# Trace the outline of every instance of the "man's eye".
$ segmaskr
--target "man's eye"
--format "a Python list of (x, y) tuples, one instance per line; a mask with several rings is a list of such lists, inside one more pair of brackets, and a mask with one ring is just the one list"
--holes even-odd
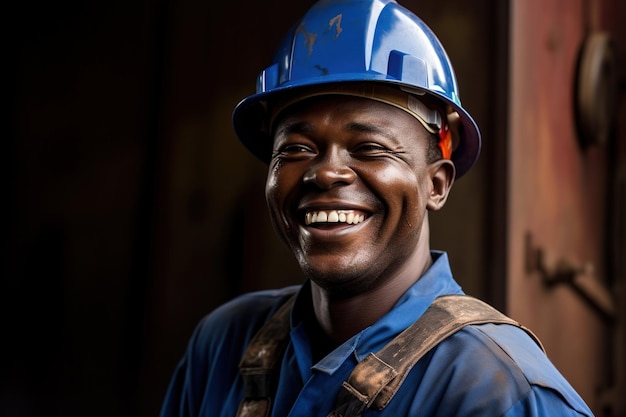
[(302, 157), (314, 153), (313, 149), (311, 147), (301, 144), (292, 144), (288, 145), (284, 145), (278, 149), (277, 154), (287, 157)]
[(304, 145), (298, 144), (294, 145), (290, 145), (283, 147), (282, 151), (284, 152), (291, 153), (297, 153), (310, 152), (312, 151), (310, 147)]
[(370, 155), (385, 154), (392, 152), (384, 146), (377, 143), (364, 143), (355, 148), (354, 152), (358, 154)]

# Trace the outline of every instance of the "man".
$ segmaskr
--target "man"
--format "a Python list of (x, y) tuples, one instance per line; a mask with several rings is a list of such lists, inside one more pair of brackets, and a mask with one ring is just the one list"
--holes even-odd
[[(273, 225), (298, 260), (306, 279), (301, 287), (245, 294), (212, 312), (200, 323), (171, 382), (161, 416), (367, 416), (592, 416), (587, 406), (552, 365), (530, 333), (517, 325), (495, 320), (463, 327), (424, 352), (404, 373), (393, 367), (409, 362), (422, 343), (404, 342), (407, 337), (390, 342), (409, 327), (420, 337), (442, 333), (433, 323), (411, 327), (435, 301), (463, 292), (452, 276), (446, 254), (429, 250), (428, 212), (438, 210), (444, 205), (453, 182), (469, 170), (480, 152), (480, 134), (471, 116), (461, 107), (451, 63), (433, 33), (413, 14), (392, 0), (323, 0), (314, 5), (279, 46), (273, 65), (261, 73), (256, 94), (242, 101), (233, 112), (235, 132), (252, 153), (269, 164), (265, 193)], [(373, 357), (381, 369), (368, 368), (368, 377), (350, 377), (358, 362), (365, 363)], [(364, 398), (354, 386), (375, 387), (373, 397)], [(394, 390), (375, 385), (385, 378), (398, 381)], [(389, 363), (379, 359), (385, 346), (390, 346)], [(259, 365), (259, 358), (270, 358)]]

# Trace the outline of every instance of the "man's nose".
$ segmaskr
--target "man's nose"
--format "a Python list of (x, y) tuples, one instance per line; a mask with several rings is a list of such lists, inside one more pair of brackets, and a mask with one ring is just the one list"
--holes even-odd
[(322, 189), (329, 189), (335, 186), (343, 184), (345, 185), (350, 184), (356, 179), (356, 174), (349, 165), (347, 160), (349, 157), (345, 151), (336, 150), (332, 150), (325, 153), (322, 157), (317, 159), (305, 173), (302, 180), (306, 184), (313, 184)]

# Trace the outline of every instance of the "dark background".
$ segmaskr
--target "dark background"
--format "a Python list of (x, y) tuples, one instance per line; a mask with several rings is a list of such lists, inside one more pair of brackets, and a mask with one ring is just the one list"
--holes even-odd
[[(233, 0), (222, 2), (190, 0), (16, 2), (4, 7), (4, 97), (9, 105), (3, 129), (2, 182), (4, 214), (2, 218), (2, 365), (0, 381), (0, 416), (156, 416), (170, 376), (197, 321), (211, 309), (243, 291), (280, 286), (301, 281), (295, 263), (275, 237), (268, 222), (263, 195), (265, 167), (246, 153), (231, 131), (230, 112), (239, 100), (254, 91), (256, 76), (269, 62), (275, 46), (291, 25), (314, 1), (264, 0)], [(465, 107), (475, 116), (484, 134), (485, 150), (477, 167), (456, 185), (445, 210), (433, 217), (433, 247), (450, 251), (453, 269), (466, 290), (498, 305), (503, 299), (504, 249), (495, 243), (503, 234), (503, 180), (502, 154), (506, 121), (507, 3), (498, 0), (425, 2), (416, 0), (401, 2), (423, 18), (439, 34), (455, 65)]]

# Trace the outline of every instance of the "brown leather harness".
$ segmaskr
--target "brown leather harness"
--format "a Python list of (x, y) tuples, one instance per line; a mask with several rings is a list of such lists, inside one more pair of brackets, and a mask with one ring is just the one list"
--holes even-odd
[[(442, 341), (466, 326), (491, 323), (512, 325), (520, 328), (527, 332), (543, 350), (541, 342), (531, 331), (481, 300), (465, 295), (448, 295), (437, 298), (420, 318), (397, 336), (377, 353), (371, 353), (357, 365), (342, 386), (335, 403), (335, 408), (327, 417), (359, 417), (366, 408), (381, 410), (390, 402), (411, 369), (421, 358)], [(282, 357), (289, 334), (289, 313), (294, 302), (295, 294), (270, 318), (254, 337), (248, 347), (239, 366), (244, 383), (244, 398), (239, 406), (237, 417), (268, 417), (270, 413), (279, 370), (277, 365)]]

